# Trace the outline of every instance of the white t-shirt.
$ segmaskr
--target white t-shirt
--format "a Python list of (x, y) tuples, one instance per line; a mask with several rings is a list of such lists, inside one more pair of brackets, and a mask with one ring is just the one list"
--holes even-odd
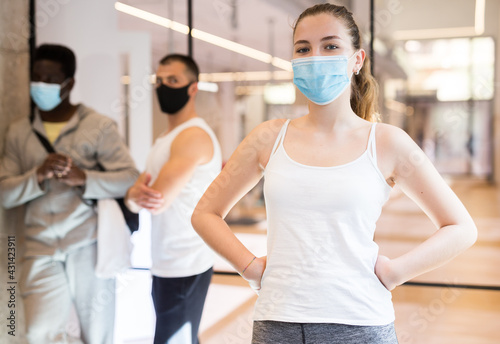
[(371, 128), (366, 151), (354, 161), (339, 166), (325, 167), (310, 166), (298, 163), (288, 156), (282, 143), (289, 122), (287, 122), (280, 133), (265, 171), (264, 190), (268, 224), (268, 248), (267, 264), (255, 310), (254, 320), (267, 320), (308, 323), (337, 323), (353, 325), (385, 325), (394, 321), (394, 312), (390, 293), (375, 275), (374, 268), (378, 255), (378, 246), (373, 240), (374, 232), (383, 204), (387, 201), (391, 189), (376, 165), (375, 124)]
[(167, 134), (157, 139), (149, 154), (146, 165), (146, 172), (151, 173), (151, 185), (156, 180), (162, 167), (169, 160), (171, 144), (180, 132), (191, 127), (199, 127), (208, 133), (212, 140), (214, 151), (211, 161), (196, 168), (192, 177), (172, 203), (164, 212), (152, 216), (151, 243), (152, 266), (151, 270), (153, 275), (161, 277), (184, 277), (201, 274), (214, 265), (214, 253), (197, 234), (191, 224), (191, 216), (199, 200), (205, 191), (221, 170), (222, 162), (221, 151), (217, 138), (209, 126), (202, 118), (196, 117), (183, 123)]

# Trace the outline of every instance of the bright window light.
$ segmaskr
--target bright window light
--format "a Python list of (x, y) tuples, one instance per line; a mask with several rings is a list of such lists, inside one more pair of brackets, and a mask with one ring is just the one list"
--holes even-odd
[(418, 52), (421, 48), (421, 42), (414, 40), (410, 40), (405, 43), (405, 49), (409, 52)]
[(426, 41), (421, 41), (422, 48), (417, 51), (407, 51), (409, 41), (404, 44), (406, 52), (404, 59), (408, 70), (408, 85), (410, 93), (419, 94), (426, 91), (434, 91), (438, 101), (489, 100), (493, 98), (495, 89), (494, 73), (495, 67), (495, 43), (491, 37), (476, 37), (472, 38), (464, 38), (442, 39)]
[(200, 91), (204, 91), (208, 92), (217, 93), (219, 89), (218, 85), (216, 83), (199, 81), (198, 84), (198, 88)]
[(296, 101), (296, 96), (295, 87), (293, 83), (284, 83), (286, 84), (272, 85), (266, 85), (264, 88), (264, 101), (268, 104), (277, 104), (281, 105), (288, 104), (292, 104)]
[(448, 38), (465, 37), (478, 36), (483, 34), (485, 30), (485, 0), (476, 0), (475, 5), (474, 21), (475, 19), (474, 27), (439, 28), (415, 30), (403, 30), (397, 31), (393, 34), (393, 38), (396, 40), (431, 39), (442, 38)]

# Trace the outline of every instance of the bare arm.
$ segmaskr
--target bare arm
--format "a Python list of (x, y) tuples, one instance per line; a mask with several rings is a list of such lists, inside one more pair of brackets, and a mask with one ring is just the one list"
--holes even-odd
[(143, 173), (132, 187), (128, 191), (126, 197), (126, 204), (131, 210), (137, 212), (143, 207), (156, 215), (169, 207), (192, 177), (197, 166), (208, 162), (212, 158), (213, 152), (213, 145), (210, 137), (203, 129), (196, 127), (192, 127), (182, 131), (174, 140), (171, 146), (169, 159), (163, 166), (158, 176), (152, 185), (149, 185), (151, 177), (147, 174)]
[[(443, 265), (470, 247), (475, 241), (477, 237), (477, 229), (470, 215), (462, 203), (442, 178), (427, 157), (408, 135), (401, 130), (393, 127), (384, 126), (382, 144), (380, 152), (386, 162), (389, 160), (392, 167), (391, 179), (400, 187), (403, 192), (416, 202), (436, 226), (438, 230), (425, 241), (410, 251), (397, 258), (391, 260), (386, 257), (380, 256), (376, 265), (376, 273), (384, 285), (390, 290), (403, 283), (419, 275)], [(393, 157), (388, 159), (388, 154), (383, 152), (389, 152)]]
[[(274, 120), (263, 123), (253, 130), (242, 142), (233, 154), (220, 174), (213, 182), (200, 200), (192, 216), (192, 225), (198, 233), (212, 249), (228, 261), (240, 274), (255, 256), (238, 240), (224, 220), (230, 209), (249, 191), (255, 186), (262, 176), (261, 166), (266, 166), (274, 142), (280, 129), (283, 124), (283, 120)], [(248, 268), (243, 275), (254, 289), (260, 289), (260, 280), (265, 267), (265, 258), (257, 258)]]

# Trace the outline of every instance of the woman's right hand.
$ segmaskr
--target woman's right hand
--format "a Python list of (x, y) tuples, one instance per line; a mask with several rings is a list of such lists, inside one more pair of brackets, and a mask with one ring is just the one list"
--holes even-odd
[(397, 282), (396, 274), (395, 274), (393, 266), (393, 261), (387, 257), (382, 255), (379, 255), (375, 265), (375, 273), (379, 280), (385, 286), (388, 291), (392, 291), (395, 287), (401, 284)]
[(263, 256), (255, 259), (248, 267), (242, 275), (243, 278), (248, 281), (251, 288), (258, 294), (261, 288), (261, 283), (263, 274), (266, 268), (267, 262), (267, 256)]

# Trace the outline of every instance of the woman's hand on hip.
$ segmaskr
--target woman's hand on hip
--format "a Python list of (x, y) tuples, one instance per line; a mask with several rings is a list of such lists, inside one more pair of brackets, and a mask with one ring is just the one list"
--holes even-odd
[(382, 284), (386, 287), (386, 289), (390, 291), (394, 289), (395, 287), (399, 285), (397, 275), (395, 272), (393, 261), (387, 257), (382, 255), (379, 255), (375, 265), (375, 273), (378, 278)]
[(261, 283), (263, 274), (266, 268), (267, 262), (267, 256), (263, 256), (255, 259), (241, 275), (244, 279), (248, 281), (251, 288), (258, 294), (261, 288)]

